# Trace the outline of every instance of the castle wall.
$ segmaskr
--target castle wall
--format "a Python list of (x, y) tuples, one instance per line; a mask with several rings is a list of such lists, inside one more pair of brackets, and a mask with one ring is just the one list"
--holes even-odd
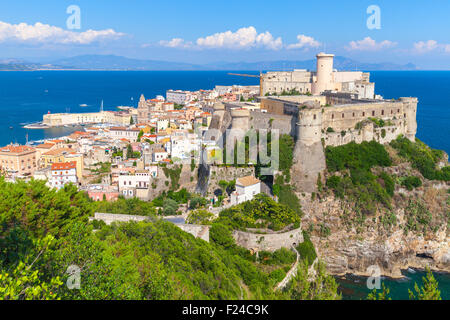
[[(226, 112), (225, 114), (232, 117), (231, 128), (247, 126), (257, 129), (279, 129), (281, 134), (289, 134), (296, 139), (294, 150), (294, 162), (291, 174), (293, 183), (297, 191), (308, 192), (316, 192), (318, 174), (326, 169), (324, 146), (337, 146), (349, 143), (353, 141), (357, 143), (374, 140), (382, 144), (390, 142), (402, 134), (414, 142), (417, 129), (416, 115), (417, 111), (417, 98), (401, 98), (397, 100), (371, 101), (357, 100), (350, 96), (340, 95), (332, 98), (342, 99), (351, 103), (324, 107), (320, 100), (313, 101), (316, 97), (303, 96), (310, 99), (303, 102), (295, 101), (299, 97), (265, 98), (261, 98), (261, 107), (268, 112), (253, 111), (244, 121), (241, 116), (233, 117), (233, 112)], [(376, 128), (369, 118), (383, 119), (386, 123), (385, 127)], [(322, 99), (328, 99), (324, 95)]]
[(281, 248), (289, 248), (294, 245), (295, 246), (304, 241), (302, 232), (301, 228), (299, 228), (294, 230), (282, 233), (273, 233), (263, 234), (247, 232), (236, 230), (233, 232), (233, 236), (236, 241), (237, 245), (245, 248), (250, 250), (265, 251), (270, 251), (272, 252)]
[[(417, 99), (413, 98), (402, 98), (397, 101), (386, 101), (375, 103), (367, 103), (349, 104), (341, 106), (335, 106), (323, 108), (322, 113), (322, 136), (325, 140), (326, 145), (338, 145), (345, 144), (352, 141), (359, 143), (363, 141), (369, 141), (373, 139), (381, 143), (386, 143), (391, 141), (401, 134), (405, 135), (412, 141), (414, 141), (417, 128), (416, 116), (417, 104)], [(382, 128), (372, 128), (373, 137), (369, 132), (360, 130), (355, 129), (356, 125), (369, 118), (375, 118), (390, 121), (393, 125)], [(349, 134), (338, 138), (337, 134), (341, 135), (341, 131), (345, 131)], [(332, 133), (326, 132), (328, 128), (332, 128), (336, 132)], [(310, 128), (304, 127), (305, 130), (310, 131)]]
[(292, 116), (275, 114), (262, 112), (258, 111), (254, 111), (250, 113), (250, 128), (257, 129), (267, 129), (265, 130), (274, 129), (279, 130), (280, 134), (289, 134), (295, 137), (296, 133), (296, 122)]

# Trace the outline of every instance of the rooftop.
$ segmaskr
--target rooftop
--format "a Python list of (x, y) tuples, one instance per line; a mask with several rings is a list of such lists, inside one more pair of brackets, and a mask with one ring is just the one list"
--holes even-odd
[(52, 170), (67, 170), (71, 169), (76, 168), (76, 162), (74, 161), (70, 162), (60, 163), (53, 163), (51, 167)]
[(21, 153), (34, 151), (35, 149), (29, 146), (22, 146), (24, 145), (17, 146), (13, 145), (10, 145), (0, 148), (0, 152), (5, 152), (19, 154)]
[(253, 176), (245, 176), (247, 177), (243, 177), (236, 179), (236, 185), (244, 186), (245, 187), (249, 186), (254, 185), (261, 182), (261, 181)]

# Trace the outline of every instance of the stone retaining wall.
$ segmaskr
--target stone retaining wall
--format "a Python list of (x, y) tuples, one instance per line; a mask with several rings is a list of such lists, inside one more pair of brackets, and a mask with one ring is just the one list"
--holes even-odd
[(294, 230), (282, 233), (262, 234), (246, 232), (237, 230), (233, 232), (233, 236), (239, 246), (249, 249), (260, 251), (270, 251), (272, 252), (281, 248), (289, 248), (303, 242), (303, 236), (301, 228), (299, 228)]

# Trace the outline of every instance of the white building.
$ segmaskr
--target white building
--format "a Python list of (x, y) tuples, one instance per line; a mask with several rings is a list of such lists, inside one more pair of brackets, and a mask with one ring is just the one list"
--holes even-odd
[(109, 132), (109, 136), (113, 139), (121, 139), (123, 138), (128, 140), (132, 142), (136, 142), (138, 136), (140, 131), (140, 129), (136, 128), (129, 128), (131, 129), (124, 127), (111, 127)]
[(166, 119), (161, 118), (157, 120), (157, 124), (156, 126), (157, 132), (163, 131), (167, 129), (170, 125), (170, 123), (169, 119), (165, 118)]
[(118, 178), (119, 193), (123, 195), (126, 199), (127, 198), (139, 197), (139, 189), (148, 190), (150, 183), (151, 176), (149, 171), (145, 170), (136, 170), (134, 175), (129, 174), (125, 175), (120, 175)]
[(51, 187), (58, 189), (62, 188), (65, 184), (70, 183), (77, 184), (77, 173), (76, 169), (77, 163), (74, 161), (70, 162), (60, 163), (53, 163), (51, 167), (51, 179), (50, 183)]
[(189, 102), (190, 102), (192, 98), (192, 94), (190, 91), (172, 90), (167, 90), (166, 93), (166, 101), (168, 102), (172, 102), (177, 104), (184, 105)]
[(170, 152), (172, 159), (178, 159), (182, 160), (187, 159), (191, 157), (192, 152), (198, 152), (200, 149), (201, 140), (197, 138), (198, 137), (194, 134), (190, 135), (179, 135), (171, 137)]
[(167, 159), (168, 155), (168, 152), (163, 149), (156, 149), (153, 151), (152, 158), (152, 162), (159, 162), (165, 159)]
[(260, 180), (252, 176), (247, 176), (245, 177), (241, 177), (236, 180), (236, 189), (231, 195), (231, 204), (236, 205), (243, 202), (248, 201), (253, 199), (255, 195), (260, 194), (261, 190)]

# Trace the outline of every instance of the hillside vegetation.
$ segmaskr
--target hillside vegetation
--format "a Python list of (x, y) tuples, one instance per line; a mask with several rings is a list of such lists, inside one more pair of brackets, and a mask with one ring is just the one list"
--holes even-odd
[[(95, 222), (96, 231), (88, 220), (99, 204), (91, 202), (85, 193), (77, 191), (74, 186), (68, 185), (58, 191), (48, 189), (42, 181), (9, 183), (0, 178), (0, 299), (290, 299), (298, 297), (318, 298), (324, 296), (338, 298), (335, 285), (322, 286), (320, 281), (333, 284), (335, 280), (321, 270), (322, 277), (312, 286), (303, 286), (303, 281), (307, 276), (304, 269), (299, 269), (299, 276), (284, 291), (272, 291), (276, 284), (283, 279), (295, 259), (293, 253), (283, 248), (273, 253), (263, 252), (258, 259), (247, 250), (236, 245), (227, 225), (214, 223), (210, 232), (211, 243), (206, 242), (184, 232), (172, 224), (158, 219), (152, 214), (153, 210), (137, 200), (121, 200), (116, 205), (134, 214), (133, 208), (147, 213), (151, 220), (147, 222), (115, 223), (109, 226)], [(298, 219), (284, 206), (278, 206), (264, 199), (267, 215), (275, 226), (281, 227)], [(81, 276), (79, 289), (70, 290), (66, 284), (71, 282), (78, 269)], [(115, 210), (113, 206), (103, 208)]]

